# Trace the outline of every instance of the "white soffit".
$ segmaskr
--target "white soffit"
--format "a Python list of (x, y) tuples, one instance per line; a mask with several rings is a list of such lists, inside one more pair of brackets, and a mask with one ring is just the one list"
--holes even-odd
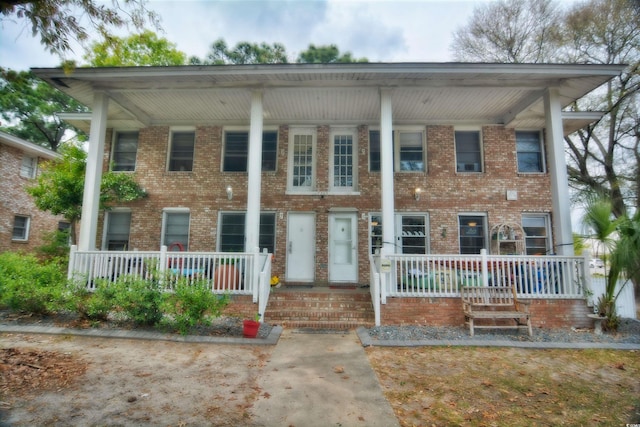
[[(370, 64), (297, 64), (275, 65), (102, 68), (82, 68), (67, 76), (61, 69), (33, 69), (35, 74), (91, 108), (94, 90), (104, 91), (110, 98), (108, 117), (110, 127), (138, 127), (156, 125), (248, 124), (251, 92), (256, 89), (263, 91), (265, 124), (328, 123), (346, 123), (363, 124), (379, 122), (379, 89), (391, 89), (394, 123), (453, 124), (457, 123), (504, 124), (513, 127), (539, 128), (544, 126), (540, 95), (549, 87), (557, 87), (563, 107), (588, 93), (621, 72), (624, 67), (615, 65), (507, 64)], [(587, 121), (589, 116), (571, 118), (572, 129)], [(85, 129), (86, 119), (71, 122)]]

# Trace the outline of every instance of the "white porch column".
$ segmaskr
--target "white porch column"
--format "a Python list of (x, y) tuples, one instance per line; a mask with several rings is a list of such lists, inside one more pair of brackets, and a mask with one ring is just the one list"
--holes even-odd
[(549, 88), (544, 96), (544, 106), (546, 121), (546, 131), (547, 145), (549, 152), (549, 169), (551, 185), (554, 236), (556, 244), (555, 251), (557, 255), (574, 256), (568, 179), (564, 148), (562, 114), (557, 88)]
[(380, 140), (381, 184), (382, 231), (383, 242), (381, 252), (382, 255), (391, 254), (395, 253), (395, 235), (394, 231), (395, 227), (394, 185), (393, 142), (392, 136), (393, 128), (392, 110), (391, 93), (391, 89), (380, 89)]
[(262, 91), (258, 90), (253, 90), (251, 100), (251, 109), (249, 139), (248, 158), (248, 162), (247, 166), (248, 174), (247, 209), (245, 224), (245, 252), (259, 252), (259, 232), (260, 216), (261, 194), (261, 175), (262, 153), (263, 115), (262, 95)]
[(83, 251), (92, 250), (96, 249), (96, 242), (97, 224), (99, 211), (100, 187), (101, 182), (108, 106), (109, 98), (104, 92), (95, 92), (93, 101), (89, 140), (82, 208), (82, 213), (78, 243), (78, 250)]

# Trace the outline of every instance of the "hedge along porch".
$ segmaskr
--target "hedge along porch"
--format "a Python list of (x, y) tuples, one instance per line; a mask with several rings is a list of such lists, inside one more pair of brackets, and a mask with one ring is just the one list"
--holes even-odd
[[(90, 115), (62, 115), (67, 120), (90, 131), (89, 158), (79, 251), (121, 249), (153, 250), (178, 240), (188, 252), (235, 252), (256, 253), (265, 248), (274, 255), (272, 271), (286, 283), (367, 283), (370, 278), (369, 255), (379, 250), (381, 254), (476, 254), (492, 245), (489, 230), (497, 224), (516, 223), (540, 234), (521, 236), (525, 253), (573, 254), (567, 180), (563, 154), (563, 136), (598, 118), (600, 114), (568, 112), (561, 110), (621, 72), (622, 66), (555, 64), (288, 64), (276, 65), (79, 69), (67, 76), (62, 69), (34, 69), (36, 75), (93, 108)], [(103, 169), (116, 167), (123, 173), (132, 173), (149, 194), (147, 199), (99, 213), (97, 187)], [(184, 231), (172, 234), (173, 225)]]

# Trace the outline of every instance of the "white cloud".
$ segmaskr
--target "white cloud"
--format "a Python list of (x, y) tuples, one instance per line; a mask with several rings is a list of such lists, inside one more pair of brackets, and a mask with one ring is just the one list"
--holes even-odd
[[(398, 1), (354, 0), (195, 0), (187, 1), (150, 1), (149, 6), (163, 17), (161, 24), (165, 31), (162, 35), (190, 56), (204, 57), (215, 40), (223, 37), (230, 47), (241, 41), (275, 43), (283, 43), (292, 60), (311, 43), (318, 45), (336, 44), (342, 52), (350, 51), (355, 57), (366, 57), (371, 61), (396, 62), (404, 61), (423, 62), (438, 62), (450, 60), (449, 47), (451, 35), (455, 28), (466, 23), (477, 2), (457, 0), (402, 0)], [(5, 18), (0, 23), (0, 66), (20, 70), (32, 67), (56, 67), (61, 61), (47, 52), (24, 25)], [(69, 57), (80, 61), (83, 51), (77, 49)]]

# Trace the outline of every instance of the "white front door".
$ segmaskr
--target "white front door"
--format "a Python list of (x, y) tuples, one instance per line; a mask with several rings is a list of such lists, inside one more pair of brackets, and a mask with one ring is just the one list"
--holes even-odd
[(286, 280), (292, 282), (312, 282), (315, 277), (315, 215), (312, 213), (289, 213), (288, 217), (287, 234), (287, 250), (286, 273)]
[(357, 215), (354, 213), (338, 213), (329, 215), (329, 282), (348, 282), (353, 283), (357, 282), (358, 278), (357, 245)]

